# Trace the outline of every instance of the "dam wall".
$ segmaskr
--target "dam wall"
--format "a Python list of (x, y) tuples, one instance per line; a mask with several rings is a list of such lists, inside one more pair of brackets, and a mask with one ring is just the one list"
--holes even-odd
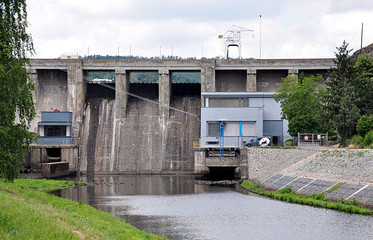
[[(198, 118), (171, 110), (170, 117), (166, 120), (165, 129), (162, 129), (162, 125), (159, 120), (159, 114), (158, 107), (153, 103), (130, 97), (128, 100), (126, 117), (123, 122), (123, 126), (120, 127), (122, 133), (121, 140), (122, 143), (117, 154), (115, 147), (116, 132), (115, 129), (115, 100), (106, 98), (87, 98), (84, 114), (80, 140), (80, 172), (84, 173), (91, 172), (101, 173), (110, 172), (134, 172), (149, 173), (181, 171), (188, 171), (192, 172), (194, 169), (193, 152), (193, 141), (199, 137)], [(172, 100), (172, 104), (175, 108), (182, 109), (187, 112), (193, 112), (199, 114), (200, 99), (197, 97), (178, 97)], [(166, 134), (166, 148), (162, 149), (161, 144), (161, 135)]]

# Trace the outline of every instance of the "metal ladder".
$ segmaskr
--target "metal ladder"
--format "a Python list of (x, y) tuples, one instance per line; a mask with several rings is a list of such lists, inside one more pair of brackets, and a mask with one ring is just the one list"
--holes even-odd
[(220, 122), (220, 158), (224, 158), (224, 122)]

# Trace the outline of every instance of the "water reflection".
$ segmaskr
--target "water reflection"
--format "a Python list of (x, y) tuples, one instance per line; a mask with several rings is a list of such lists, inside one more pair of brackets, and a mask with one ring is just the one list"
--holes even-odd
[(94, 177), (95, 183), (88, 186), (66, 189), (61, 192), (61, 196), (78, 201), (80, 200), (97, 208), (122, 218), (131, 224), (145, 231), (175, 239), (373, 239), (372, 217), (353, 215), (327, 210), (289, 204), (259, 197), (240, 193), (236, 188), (218, 187), (190, 184), (193, 179), (193, 176), (112, 176), (110, 177)]

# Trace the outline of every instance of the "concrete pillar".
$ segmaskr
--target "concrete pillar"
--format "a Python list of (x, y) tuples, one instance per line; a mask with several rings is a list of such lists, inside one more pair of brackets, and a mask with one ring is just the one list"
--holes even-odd
[(294, 68), (290, 69), (288, 69), (288, 74), (289, 76), (298, 77), (298, 69)]
[(169, 111), (171, 96), (171, 79), (170, 77), (169, 70), (165, 68), (161, 68), (163, 69), (159, 69), (158, 73), (159, 75), (159, 110), (160, 120), (162, 121), (166, 120), (169, 116)]
[[(30, 79), (35, 85), (35, 91), (32, 92), (32, 94), (33, 100), (35, 104), (35, 109), (36, 107), (36, 102), (38, 98), (38, 84), (39, 86), (37, 71), (35, 68), (32, 68), (28, 70), (28, 72)], [(41, 120), (41, 112), (38, 112), (36, 108), (36, 114), (35, 118), (31, 121), (30, 131), (37, 133), (38, 133), (38, 122), (42, 121)]]
[(248, 69), (247, 70), (247, 78), (246, 91), (249, 92), (255, 92), (257, 91), (256, 74), (256, 69), (250, 69), (252, 68)]
[(119, 67), (115, 69), (115, 111), (114, 115), (115, 133), (114, 140), (115, 138), (114, 148), (115, 150), (113, 164), (113, 169), (118, 169), (120, 159), (121, 161), (120, 156), (124, 154), (125, 152), (123, 148), (122, 143), (124, 143), (124, 133), (125, 129), (123, 128), (126, 118), (127, 106), (128, 98), (129, 84), (130, 80), (129, 71), (126, 71), (124, 67)]
[(209, 173), (209, 169), (206, 165), (206, 154), (205, 149), (194, 149), (194, 173), (197, 174), (207, 174)]
[(83, 110), (86, 96), (86, 81), (83, 77), (83, 73), (82, 60), (76, 59), (72, 60), (67, 60), (67, 88), (68, 92), (67, 93), (67, 110), (72, 112), (72, 125), (73, 127), (72, 132), (73, 142), (75, 145), (79, 136), (79, 132), (82, 121)]
[[(215, 60), (201, 60), (201, 92), (215, 92), (216, 90), (215, 77)], [(204, 99), (201, 95), (201, 107), (204, 107)]]
[(116, 116), (118, 119), (125, 118), (126, 116), (128, 98), (129, 84), (130, 79), (129, 78), (129, 72), (124, 69), (125, 68), (119, 67), (115, 69), (115, 94), (116, 112)]
[(168, 131), (168, 127), (169, 111), (171, 95), (171, 80), (169, 70), (165, 68), (162, 68), (158, 70), (159, 76), (159, 126), (160, 144), (161, 148), (159, 154), (159, 160), (161, 168), (168, 168), (167, 165), (168, 161), (167, 160), (167, 149)]

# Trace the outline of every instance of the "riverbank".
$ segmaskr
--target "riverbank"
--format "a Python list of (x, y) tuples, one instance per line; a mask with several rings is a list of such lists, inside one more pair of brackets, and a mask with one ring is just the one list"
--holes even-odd
[(248, 153), (249, 157), (249, 179), (255, 183), (259, 183), (266, 190), (273, 190), (277, 191), (282, 189), (289, 188), (293, 190), (295, 194), (310, 196), (314, 194), (324, 194), (325, 200), (342, 202), (346, 201), (358, 201), (368, 208), (373, 209), (373, 150), (369, 149), (330, 149), (318, 150), (296, 149), (271, 149), (251, 148)]
[(253, 184), (248, 179), (242, 182), (241, 186), (248, 191), (257, 194), (277, 200), (284, 201), (290, 203), (294, 203), (323, 208), (336, 210), (345, 212), (350, 213), (368, 215), (373, 215), (373, 210), (368, 209), (364, 207), (361, 203), (354, 199), (354, 200), (338, 202), (339, 201), (327, 201), (324, 193), (317, 194), (313, 194), (309, 196), (297, 195), (295, 191), (290, 188), (284, 188), (280, 190), (276, 191), (268, 191), (259, 184)]
[(11, 183), (0, 180), (0, 235), (2, 239), (108, 239), (165, 239), (158, 236), (141, 231), (108, 213), (100, 211), (81, 202), (75, 202), (55, 196), (47, 193), (75, 184), (73, 182), (67, 181), (42, 180), (28, 179), (18, 179)]

